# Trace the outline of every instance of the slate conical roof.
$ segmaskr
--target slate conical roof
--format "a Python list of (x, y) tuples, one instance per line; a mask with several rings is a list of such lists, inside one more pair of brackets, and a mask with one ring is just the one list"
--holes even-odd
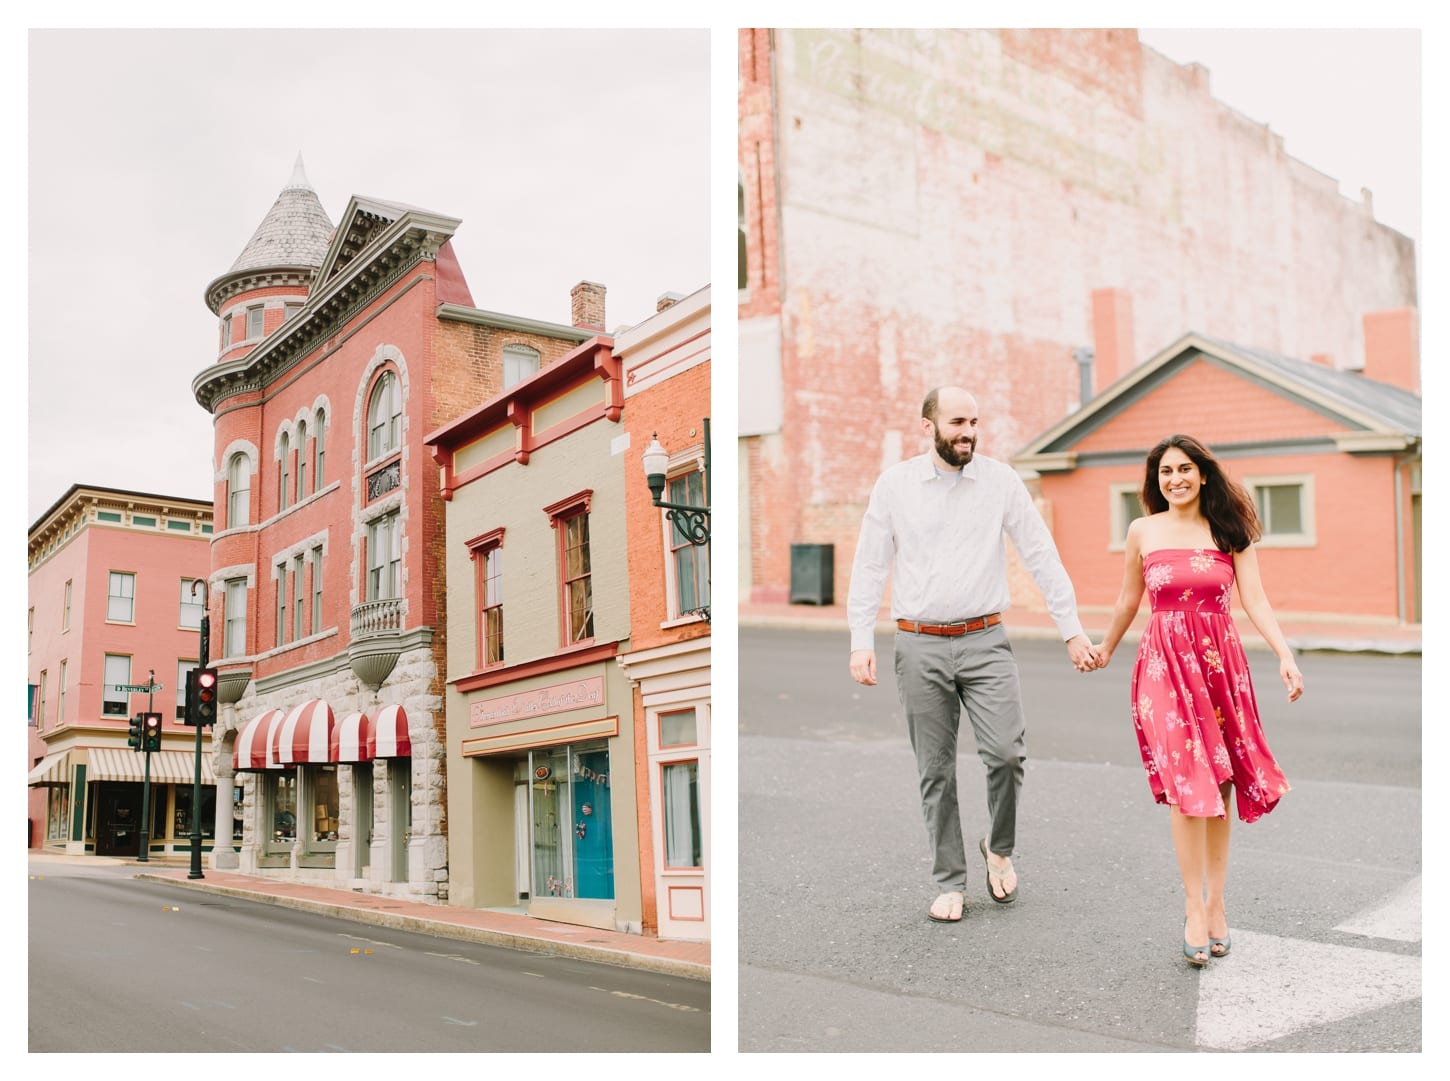
[(229, 274), (263, 268), (305, 266), (315, 268), (320, 266), (334, 227), (305, 175), (300, 153), (291, 177), (270, 210), (230, 269)]

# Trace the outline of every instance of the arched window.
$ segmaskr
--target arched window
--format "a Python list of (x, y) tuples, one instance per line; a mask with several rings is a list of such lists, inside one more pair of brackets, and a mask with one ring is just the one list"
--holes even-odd
[(230, 459), (227, 478), (228, 489), (227, 502), (227, 527), (232, 528), (247, 525), (249, 521), (250, 489), (250, 470), (248, 460), (244, 454), (237, 453)]
[(526, 345), (510, 344), (503, 348), (503, 389), (507, 389), (535, 373), (540, 369), (541, 355), (539, 351)]
[(368, 459), (372, 460), (397, 449), (399, 445), (401, 413), (401, 395), (397, 376), (391, 371), (385, 371), (374, 387), (368, 410)]
[(297, 445), (298, 455), (296, 501), (300, 502), (306, 497), (306, 481), (308, 461), (307, 454), (307, 426), (306, 421), (299, 421), (297, 429)]
[(313, 452), (314, 458), (313, 479), (314, 491), (321, 490), (324, 484), (325, 432), (325, 419), (323, 411), (319, 409), (316, 414), (314, 429), (314, 445)]
[(280, 452), (280, 477), (278, 507), (279, 511), (287, 509), (288, 504), (290, 452), (290, 442), (287, 434), (283, 433), (281, 437)]

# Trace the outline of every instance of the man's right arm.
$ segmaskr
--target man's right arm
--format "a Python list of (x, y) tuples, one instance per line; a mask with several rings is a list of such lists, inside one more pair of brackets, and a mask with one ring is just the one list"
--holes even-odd
[(853, 678), (868, 685), (876, 683), (874, 648), (875, 629), (886, 585), (895, 555), (895, 544), (890, 512), (882, 481), (878, 480), (873, 489), (862, 524), (853, 560), (847, 603), (847, 617), (851, 643), (851, 670)]

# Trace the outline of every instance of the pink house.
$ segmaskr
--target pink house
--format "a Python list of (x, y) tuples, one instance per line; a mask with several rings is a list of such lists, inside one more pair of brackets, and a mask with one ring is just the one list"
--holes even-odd
[(1367, 356), (1364, 371), (1349, 371), (1190, 333), (1115, 380), (1076, 412), (1035, 438), (1012, 461), (1021, 470), (1035, 474), (1044, 512), (1084, 608), (1112, 606), (1121, 583), (1123, 541), (1128, 522), (1142, 512), (1138, 495), (1147, 451), (1169, 433), (1182, 432), (1202, 440), (1255, 499), (1264, 530), (1258, 557), (1273, 604), (1281, 617), (1350, 616), (1393, 624), (1421, 622), (1421, 511), (1422, 405), (1418, 392), (1418, 342), (1414, 313), (1401, 311), (1366, 317)]
[[(145, 831), (149, 858), (190, 851), (195, 773), (195, 729), (181, 726), (185, 672), (197, 663), (204, 580), (209, 566), (212, 504), (198, 500), (75, 484), (29, 528), (27, 667), (31, 701), (27, 739), (29, 847), (78, 854), (137, 857)], [(201, 815), (204, 851), (213, 848), (213, 824), (224, 820), (223, 847), (229, 849), (231, 819), (216, 814), (216, 778), (204, 759)], [(163, 714), (161, 751), (141, 754), (128, 747), (129, 721), (143, 711)]]

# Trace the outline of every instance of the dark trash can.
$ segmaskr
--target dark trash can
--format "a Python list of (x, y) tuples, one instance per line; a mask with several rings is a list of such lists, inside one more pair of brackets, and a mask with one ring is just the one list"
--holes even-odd
[(829, 544), (791, 544), (790, 603), (833, 605), (834, 547)]

